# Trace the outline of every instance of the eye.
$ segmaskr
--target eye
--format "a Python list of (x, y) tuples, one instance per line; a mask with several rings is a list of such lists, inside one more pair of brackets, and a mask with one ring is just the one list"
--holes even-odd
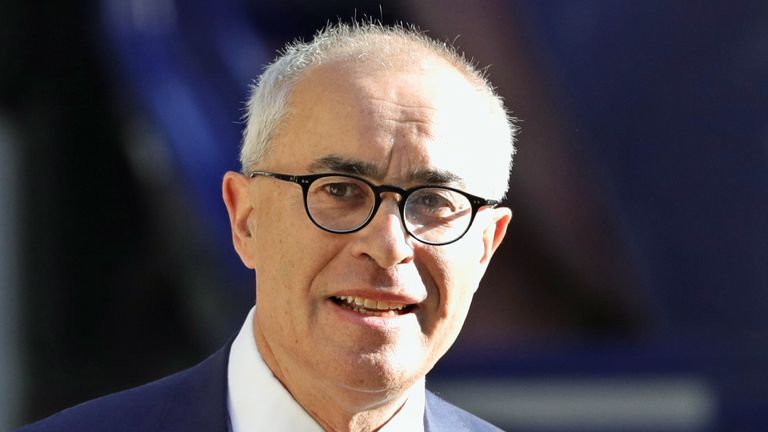
[(446, 217), (457, 212), (461, 208), (460, 203), (456, 200), (461, 196), (449, 190), (436, 189), (431, 188), (429, 189), (422, 189), (410, 197), (408, 201), (408, 207), (413, 214), (418, 217)]
[(449, 200), (437, 193), (431, 192), (433, 193), (423, 193), (418, 196), (414, 204), (421, 207), (426, 210), (427, 209), (432, 211), (451, 210), (453, 209), (453, 205)]
[(352, 198), (361, 194), (362, 194), (361, 188), (358, 184), (347, 182), (335, 182), (333, 183), (325, 184), (323, 188), (328, 195), (339, 198)]
[(329, 176), (321, 179), (314, 183), (310, 191), (310, 196), (313, 204), (325, 206), (337, 206), (342, 205), (347, 206), (354, 205), (356, 206), (366, 204), (372, 200), (372, 193), (368, 185), (356, 179), (343, 176)]

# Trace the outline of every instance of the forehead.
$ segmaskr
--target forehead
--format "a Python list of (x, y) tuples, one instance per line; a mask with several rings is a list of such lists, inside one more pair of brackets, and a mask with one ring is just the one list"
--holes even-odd
[(431, 171), (452, 173), (467, 185), (480, 182), (475, 179), (481, 176), (483, 161), (494, 156), (489, 154), (491, 146), (483, 145), (487, 140), (500, 138), (489, 136), (494, 129), (491, 125), (494, 121), (488, 97), (445, 61), (433, 58), (419, 59), (409, 55), (389, 60), (386, 65), (374, 60), (355, 62), (337, 61), (313, 67), (298, 81), (289, 101), (288, 114), (273, 143), (276, 162), (293, 165), (289, 169), (306, 169), (317, 165), (316, 161), (333, 157), (362, 161), (375, 167), (382, 178), (400, 182), (407, 181), (409, 173)]

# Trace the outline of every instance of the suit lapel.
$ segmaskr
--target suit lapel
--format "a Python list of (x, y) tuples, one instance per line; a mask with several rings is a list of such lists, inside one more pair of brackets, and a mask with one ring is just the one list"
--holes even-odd
[(230, 424), (227, 403), (227, 370), (229, 353), (231, 342), (199, 364), (179, 374), (176, 388), (173, 394), (175, 400), (168, 401), (160, 430), (176, 432), (225, 432), (230, 431)]

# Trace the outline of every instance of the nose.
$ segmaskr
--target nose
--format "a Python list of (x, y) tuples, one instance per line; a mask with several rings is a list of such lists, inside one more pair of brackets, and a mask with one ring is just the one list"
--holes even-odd
[(379, 208), (370, 223), (363, 229), (355, 234), (355, 240), (353, 252), (356, 256), (371, 259), (383, 268), (390, 268), (396, 265), (407, 263), (413, 260), (413, 240), (405, 230), (401, 220), (396, 195), (392, 193), (392, 200), (384, 196)]

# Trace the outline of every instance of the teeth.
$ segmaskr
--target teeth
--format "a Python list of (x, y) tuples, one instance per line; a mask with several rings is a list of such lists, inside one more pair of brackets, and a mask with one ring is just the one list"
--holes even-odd
[(392, 303), (384, 301), (376, 301), (376, 300), (359, 297), (347, 296), (336, 297), (348, 305), (353, 306), (355, 310), (367, 312), (367, 310), (386, 311), (401, 310), (407, 305), (400, 303)]

